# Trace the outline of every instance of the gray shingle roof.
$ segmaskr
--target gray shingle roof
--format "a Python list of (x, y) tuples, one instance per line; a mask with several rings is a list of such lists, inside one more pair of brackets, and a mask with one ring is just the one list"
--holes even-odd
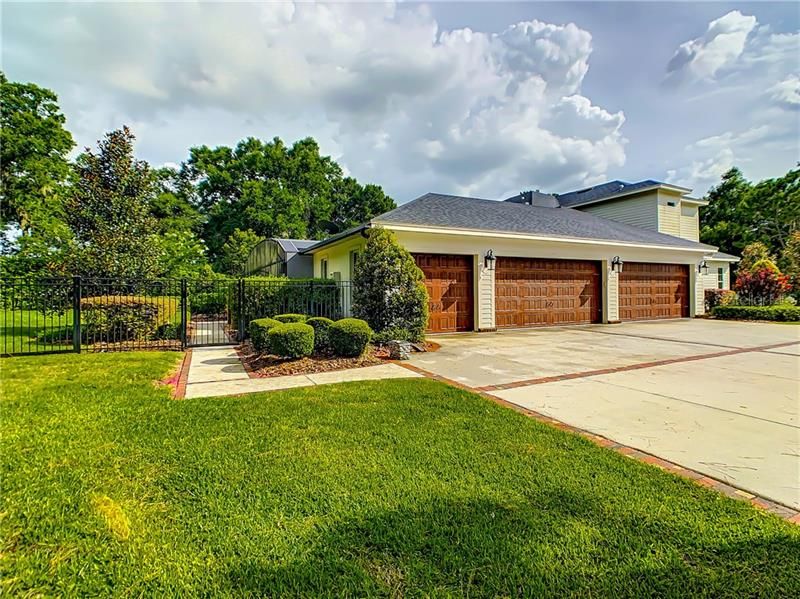
[(319, 242), (317, 240), (310, 240), (290, 239), (274, 238), (273, 240), (278, 243), (285, 252), (297, 253)]
[(714, 252), (710, 257), (710, 259), (729, 260), (739, 261), (741, 258), (733, 255), (722, 252)]
[(608, 182), (580, 190), (556, 195), (561, 205), (565, 207), (571, 207), (596, 202), (615, 195), (646, 189), (665, 184), (655, 180), (647, 180), (631, 183), (618, 180)]
[(680, 249), (713, 250), (713, 247), (676, 237), (598, 217), (588, 213), (566, 208), (550, 208), (516, 203), (428, 193), (372, 220), (377, 224), (399, 224), (524, 234), (538, 236), (586, 239), (673, 247)]

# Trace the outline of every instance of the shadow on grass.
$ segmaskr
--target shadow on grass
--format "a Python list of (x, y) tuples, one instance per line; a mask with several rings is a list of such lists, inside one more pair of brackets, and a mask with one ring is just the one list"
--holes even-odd
[(788, 535), (776, 535), (768, 541), (720, 540), (705, 527), (714, 524), (707, 521), (678, 527), (646, 514), (611, 511), (583, 496), (569, 492), (551, 496), (537, 495), (537, 504), (431, 498), (430, 503), (420, 509), (389, 510), (338, 522), (336, 526), (319, 528), (295, 548), (296, 558), (281, 564), (244, 558), (228, 571), (230, 589), (237, 593), (260, 595), (432, 595), (489, 596), (690, 596), (796, 596), (800, 588), (800, 542)]

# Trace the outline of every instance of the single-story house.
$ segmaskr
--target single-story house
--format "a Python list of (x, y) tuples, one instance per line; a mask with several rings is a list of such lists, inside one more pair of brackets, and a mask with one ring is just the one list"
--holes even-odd
[[(700, 243), (698, 209), (705, 202), (685, 196), (691, 190), (654, 181), (629, 184), (617, 181), (562, 195), (526, 192), (501, 201), (428, 193), (370, 221), (307, 247), (302, 253), (313, 256), (314, 276), (350, 281), (357, 258), (365, 242), (365, 230), (378, 226), (392, 230), (402, 245), (410, 251), (424, 274), (429, 297), (429, 332), (491, 331), (503, 328), (687, 317), (704, 313), (704, 289), (711, 283), (729, 285), (729, 264), (737, 258), (717, 253), (717, 248)], [(714, 279), (713, 267), (725, 269), (721, 279)]]

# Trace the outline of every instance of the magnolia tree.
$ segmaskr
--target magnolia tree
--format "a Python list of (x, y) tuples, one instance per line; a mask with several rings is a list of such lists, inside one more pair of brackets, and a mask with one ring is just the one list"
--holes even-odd
[(428, 297), (424, 284), (424, 277), (410, 253), (398, 243), (393, 233), (381, 228), (370, 229), (364, 251), (357, 259), (353, 279), (353, 310), (356, 317), (366, 320), (372, 329), (381, 337), (403, 340), (418, 341), (423, 339), (428, 317)]

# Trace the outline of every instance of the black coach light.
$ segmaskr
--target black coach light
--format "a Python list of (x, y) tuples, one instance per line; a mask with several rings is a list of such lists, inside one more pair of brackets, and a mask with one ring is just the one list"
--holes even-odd
[(485, 267), (489, 270), (494, 270), (494, 266), (496, 258), (493, 253), (493, 249), (489, 249), (485, 255)]
[(611, 262), (612, 270), (614, 272), (620, 273), (623, 269), (623, 262), (619, 256), (614, 256)]
[(704, 258), (698, 266), (698, 272), (704, 275), (707, 275), (708, 273), (709, 268), (707, 263), (705, 259)]

